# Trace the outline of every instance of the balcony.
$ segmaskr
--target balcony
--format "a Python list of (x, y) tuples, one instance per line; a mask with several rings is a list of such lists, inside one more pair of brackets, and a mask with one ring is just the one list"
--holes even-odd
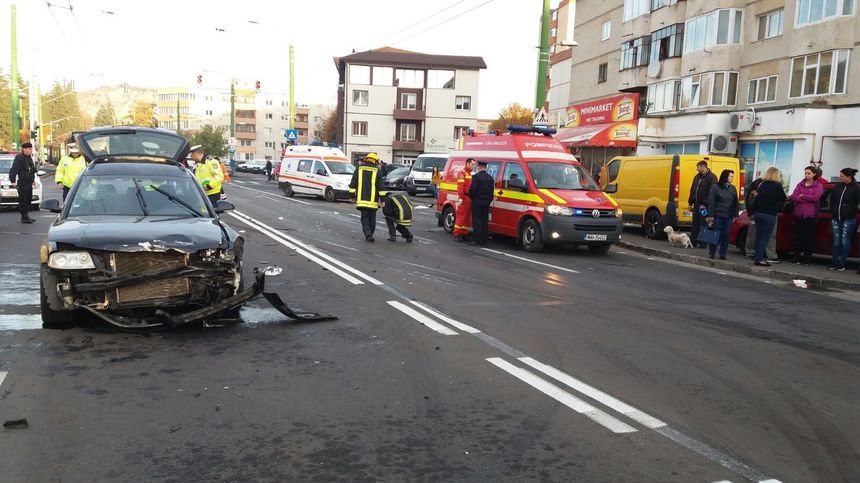
[(395, 106), (394, 113), (393, 115), (395, 120), (425, 121), (426, 117), (426, 112), (422, 110), (410, 109), (398, 109), (399, 106)]
[(392, 146), (393, 150), (404, 151), (424, 151), (424, 143), (422, 140), (408, 141), (394, 140)]

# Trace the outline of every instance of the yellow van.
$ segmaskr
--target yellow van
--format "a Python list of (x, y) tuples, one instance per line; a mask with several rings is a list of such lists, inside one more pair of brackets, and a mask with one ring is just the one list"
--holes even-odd
[(739, 194), (739, 201), (743, 204), (743, 191), (744, 181), (738, 158), (706, 155), (660, 155), (656, 156), (616, 157), (600, 170), (600, 185), (606, 193), (610, 193), (623, 210), (623, 222), (641, 224), (647, 238), (659, 238), (664, 236), (663, 228), (667, 226), (679, 227), (692, 225), (692, 214), (687, 203), (692, 182), (697, 173), (696, 166), (699, 161), (706, 161), (708, 166), (718, 179), (722, 170), (729, 169), (735, 171), (734, 183)]

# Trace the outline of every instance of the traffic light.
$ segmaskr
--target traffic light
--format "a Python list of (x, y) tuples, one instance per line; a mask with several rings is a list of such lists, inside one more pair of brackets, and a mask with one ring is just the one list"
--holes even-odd
[(203, 80), (202, 75), (198, 74), (197, 79), (197, 83), (198, 87), (202, 86), (202, 84)]
[(261, 84), (259, 80), (258, 79), (255, 83), (255, 89), (257, 93), (259, 93), (261, 88)]
[(38, 134), (38, 130), (31, 130), (30, 133), (30, 139), (31, 141), (35, 141), (37, 138)]

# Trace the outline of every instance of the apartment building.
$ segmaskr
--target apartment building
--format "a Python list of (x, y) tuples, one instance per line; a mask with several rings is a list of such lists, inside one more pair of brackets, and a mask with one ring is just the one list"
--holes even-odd
[(337, 115), (338, 119), (338, 142), (344, 145), (346, 154), (355, 161), (362, 159), (368, 152), (376, 152), (383, 161), (410, 165), (418, 155), (427, 152), (447, 152), (455, 148), (462, 133), (477, 124), (478, 83), (480, 70), (487, 66), (481, 57), (431, 55), (386, 47), (381, 49), (357, 53), (334, 59), (339, 75)]
[[(825, 178), (834, 178), (843, 166), (860, 167), (860, 127), (849, 121), (860, 117), (860, 72), (855, 64), (860, 43), (860, 23), (857, 19), (857, 0), (581, 0), (576, 3), (575, 36), (578, 46), (572, 49), (571, 96), (566, 115), (585, 103), (593, 103), (622, 94), (639, 95), (636, 153), (722, 153), (742, 156), (747, 181), (753, 179), (771, 165), (783, 170), (786, 188), (801, 179), (804, 167), (813, 162), (821, 167)], [(581, 138), (568, 144), (576, 151), (584, 148)]]

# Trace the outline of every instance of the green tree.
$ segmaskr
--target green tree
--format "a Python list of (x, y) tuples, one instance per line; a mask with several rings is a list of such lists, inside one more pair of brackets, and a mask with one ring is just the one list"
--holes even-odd
[(155, 119), (154, 105), (143, 101), (136, 101), (126, 119), (128, 123), (135, 126), (148, 127), (157, 127), (157, 122)]
[[(0, 71), (0, 150), (6, 150), (11, 149), (12, 135), (12, 98), (10, 78)], [(25, 142), (29, 140), (29, 117), (28, 100), (27, 96), (29, 92), (28, 86), (19, 75), (18, 87), (19, 85), (19, 94), (25, 96), (19, 99), (19, 105), (20, 123), (19, 136), (20, 142)]]
[(95, 127), (102, 126), (112, 126), (117, 124), (117, 118), (115, 110), (109, 99), (106, 103), (102, 104), (95, 115), (94, 124)]
[(532, 110), (518, 103), (513, 103), (499, 111), (499, 117), (490, 124), (490, 130), (506, 131), (508, 125), (532, 125), (533, 115)]
[(188, 139), (191, 145), (202, 145), (205, 153), (212, 156), (224, 157), (227, 152), (226, 143), (224, 137), (226, 130), (226, 126), (213, 127), (212, 125), (205, 125), (201, 130), (191, 133)]
[(42, 111), (45, 142), (55, 145), (65, 142), (70, 136), (72, 132), (84, 130), (84, 121), (72, 83), (68, 82), (63, 84), (55, 83), (50, 91), (44, 94), (42, 98)]
[(337, 113), (334, 109), (330, 114), (324, 121), (322, 124), (321, 133), (322, 139), (318, 139), (321, 141), (333, 143), (337, 141)]

